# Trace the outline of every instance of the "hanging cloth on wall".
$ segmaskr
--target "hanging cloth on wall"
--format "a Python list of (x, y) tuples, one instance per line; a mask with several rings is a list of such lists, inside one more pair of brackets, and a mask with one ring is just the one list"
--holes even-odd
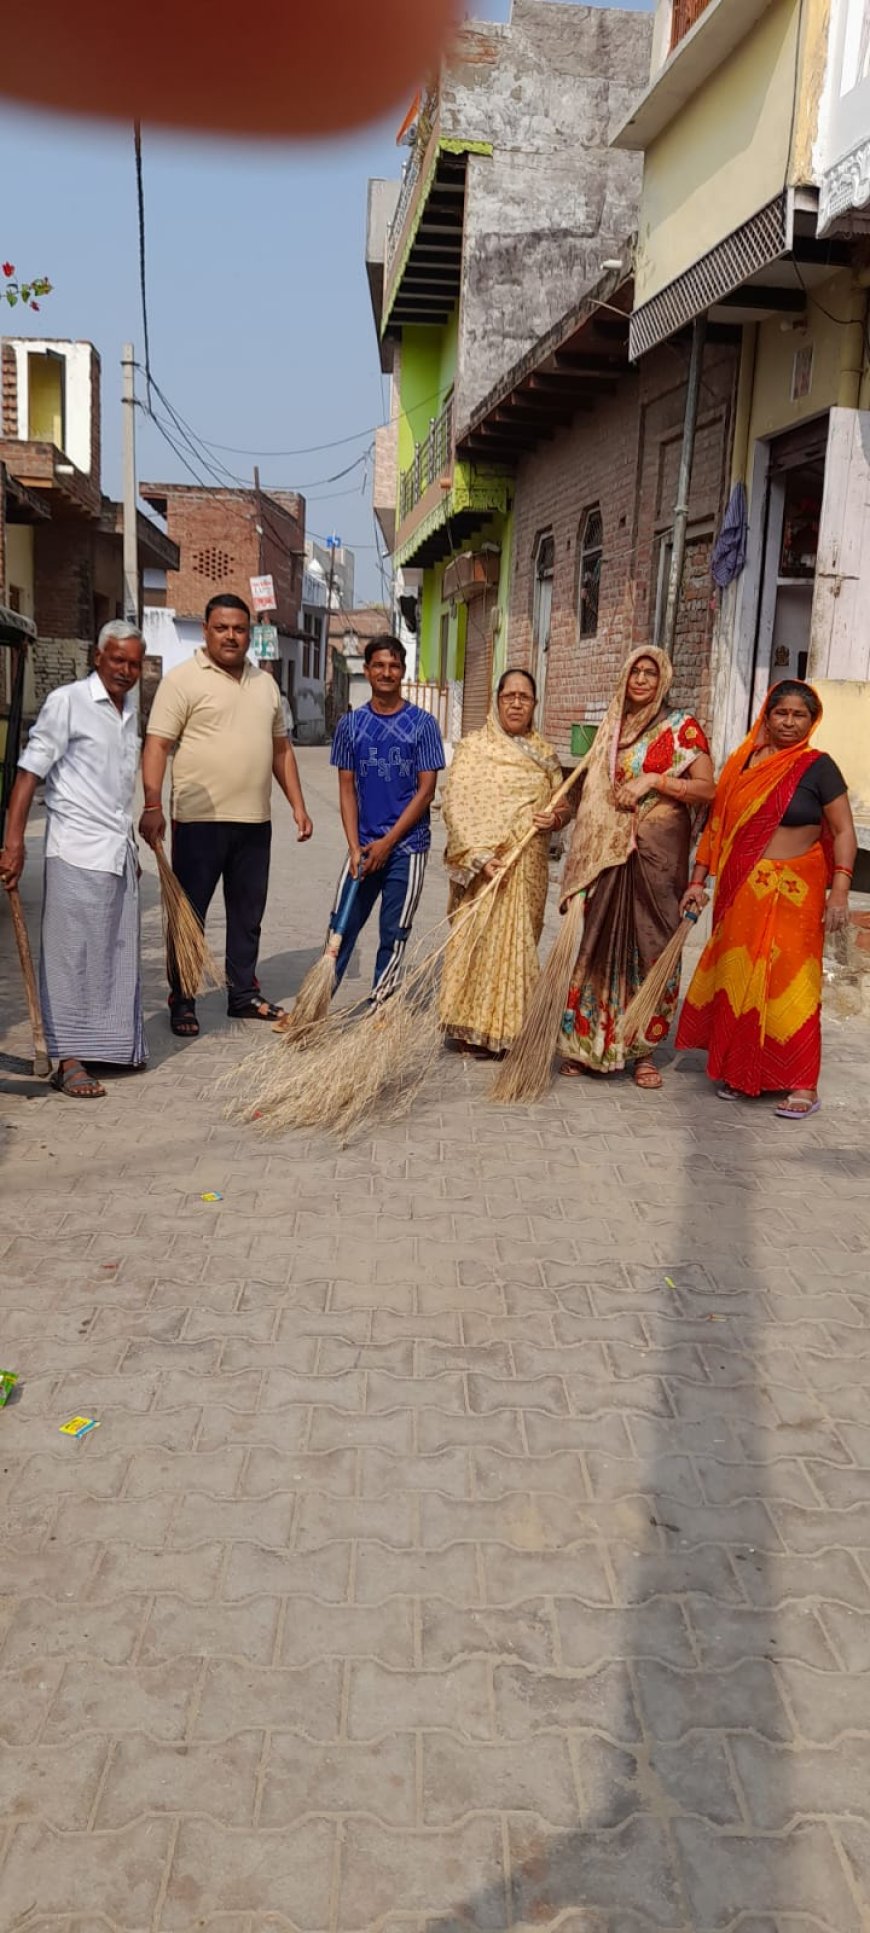
[(747, 505), (745, 489), (742, 482), (738, 482), (733, 489), (717, 539), (712, 552), (711, 567), (712, 576), (719, 587), (724, 589), (738, 576), (745, 566), (747, 545)]

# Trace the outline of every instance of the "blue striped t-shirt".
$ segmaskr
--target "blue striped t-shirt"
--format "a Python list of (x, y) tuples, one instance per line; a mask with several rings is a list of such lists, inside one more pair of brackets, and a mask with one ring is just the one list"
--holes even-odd
[[(368, 704), (341, 717), (332, 740), (331, 765), (354, 773), (358, 806), (360, 844), (364, 846), (388, 833), (415, 796), (420, 773), (444, 769), (445, 761), (441, 733), (434, 718), (424, 710), (407, 702), (395, 713), (379, 714)], [(428, 851), (431, 842), (430, 817), (428, 810), (394, 850), (399, 853)]]

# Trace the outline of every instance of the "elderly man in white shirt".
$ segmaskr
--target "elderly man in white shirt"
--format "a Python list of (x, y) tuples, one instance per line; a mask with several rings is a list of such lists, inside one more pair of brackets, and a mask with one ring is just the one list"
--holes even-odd
[(116, 619), (101, 630), (92, 675), (54, 690), (44, 703), (21, 758), (8, 809), (5, 844), (0, 856), (0, 879), (7, 888), (16, 885), (24, 865), (26, 823), (38, 783), (44, 780), (47, 823), (39, 990), (49, 1051), (59, 1064), (52, 1083), (69, 1098), (92, 1100), (106, 1091), (87, 1070), (87, 1062), (142, 1067), (147, 1060), (140, 983), (138, 863), (132, 828), (132, 809), (140, 746), (137, 690), (145, 648), (138, 628)]

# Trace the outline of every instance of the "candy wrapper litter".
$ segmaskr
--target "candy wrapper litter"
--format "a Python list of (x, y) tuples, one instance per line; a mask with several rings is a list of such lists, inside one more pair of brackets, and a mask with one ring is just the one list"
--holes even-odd
[(0, 1409), (6, 1404), (18, 1381), (18, 1374), (7, 1371), (0, 1371)]

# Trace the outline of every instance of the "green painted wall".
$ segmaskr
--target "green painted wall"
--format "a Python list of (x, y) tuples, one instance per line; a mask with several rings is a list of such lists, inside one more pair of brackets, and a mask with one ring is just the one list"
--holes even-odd
[(418, 677), (424, 681), (436, 681), (438, 676), (440, 652), (440, 634), (442, 566), (424, 571), (422, 585), (420, 635), (418, 659)]
[(444, 326), (410, 325), (403, 329), (400, 367), (399, 470), (405, 470), (412, 461), (415, 444), (425, 441), (432, 418), (439, 415), (442, 405), (455, 380), (458, 354), (458, 304)]
[[(441, 621), (446, 612), (449, 616), (449, 636), (447, 666), (447, 680), (461, 680), (464, 675), (468, 609), (463, 603), (452, 609), (443, 601), (442, 590), (444, 571), (448, 561), (423, 573), (420, 643), (418, 659), (418, 675), (422, 680), (437, 682), (441, 674)], [(498, 606), (502, 613), (502, 626), (496, 639), (493, 660), (493, 678), (495, 683), (505, 667), (514, 534), (514, 516), (512, 507), (506, 516), (494, 516), (480, 533), (470, 538), (464, 549), (478, 550), (488, 543), (498, 543), (501, 549)]]

